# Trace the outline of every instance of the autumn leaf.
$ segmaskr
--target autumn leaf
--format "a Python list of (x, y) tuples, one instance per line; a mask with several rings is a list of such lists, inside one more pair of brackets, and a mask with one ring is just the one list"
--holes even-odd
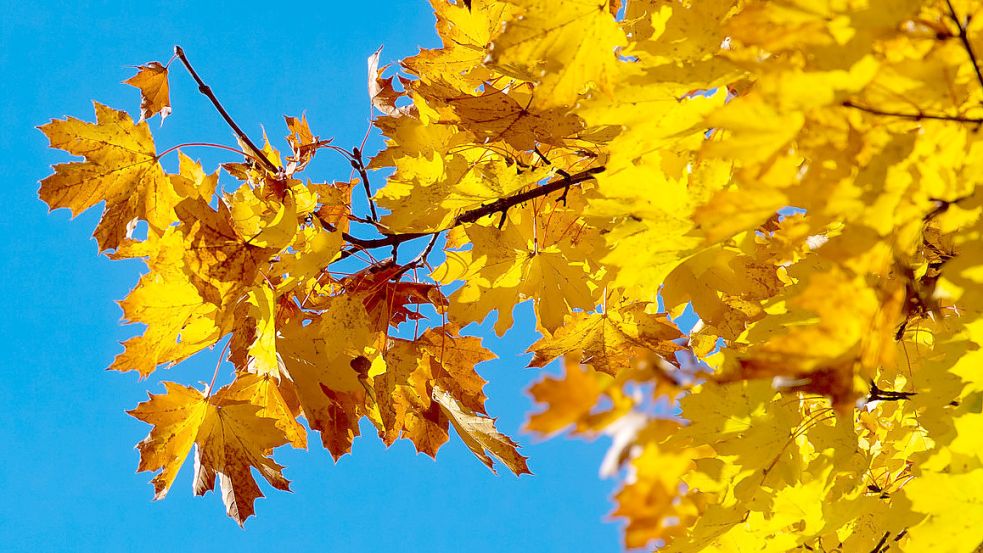
[(386, 115), (396, 117), (407, 114), (409, 111), (406, 106), (398, 107), (394, 104), (403, 95), (393, 88), (394, 77), (383, 78), (382, 74), (388, 67), (378, 68), (382, 47), (381, 47), (367, 59), (368, 69), (368, 89), (371, 105)]
[(149, 119), (159, 113), (163, 121), (172, 111), (170, 103), (168, 77), (168, 68), (155, 61), (138, 66), (136, 75), (123, 82), (141, 90), (141, 121)]
[(146, 122), (135, 124), (126, 113), (95, 103), (96, 123), (89, 123), (70, 117), (64, 120), (55, 120), (38, 128), (50, 139), (51, 146), (85, 158), (81, 161), (54, 165), (55, 173), (42, 181), (39, 195), (52, 209), (67, 207), (76, 216), (103, 201), (107, 205), (94, 234), (101, 250), (117, 248), (129, 235), (137, 220), (145, 220), (156, 232), (161, 232), (176, 220), (174, 207), (180, 199), (158, 161), (153, 140)]
[(491, 48), (492, 62), (506, 72), (510, 72), (522, 79), (537, 82), (541, 95), (537, 95), (537, 104), (543, 107), (572, 106), (580, 94), (594, 87), (605, 90), (612, 76), (618, 69), (616, 49), (626, 44), (626, 38), (608, 8), (611, 2), (586, 0), (535, 2), (527, 0), (510, 0), (521, 15), (510, 18), (500, 36), (495, 39)]
[[(366, 412), (366, 391), (357, 371), (358, 359), (370, 355), (377, 357), (381, 349), (383, 336), (370, 321), (369, 315), (358, 298), (347, 295), (333, 297), (326, 306), (329, 316), (320, 317), (306, 324), (297, 320), (281, 329), (282, 336), (277, 340), (277, 349), (283, 359), (286, 371), (294, 384), (304, 416), (311, 429), (320, 432), (322, 443), (336, 460), (350, 451), (354, 438), (361, 433), (357, 423)], [(344, 336), (346, 340), (339, 340), (337, 336)]]
[(257, 412), (257, 416), (267, 419), (273, 419), (277, 428), (281, 430), (288, 441), (294, 447), (304, 449), (307, 443), (306, 430), (297, 420), (299, 409), (293, 384), (284, 377), (278, 378), (269, 374), (247, 374), (239, 373), (231, 385), (223, 390), (222, 398), (231, 401), (246, 401), (261, 408)]
[[(516, 442), (499, 431), (489, 412), (483, 363), (496, 356), (469, 326), (495, 314), (494, 332), (504, 336), (522, 315), (543, 337), (525, 336), (534, 368), (562, 359), (562, 375), (542, 374), (528, 390), (537, 406), (524, 428), (541, 436), (560, 434), (611, 440), (599, 473), (620, 480), (612, 515), (623, 520), (625, 546), (670, 551), (976, 551), (983, 539), (978, 526), (983, 339), (983, 109), (978, 3), (932, 0), (877, 0), (872, 2), (431, 0), (439, 46), (380, 68), (381, 49), (368, 58), (368, 93), (385, 146), (374, 154), (315, 136), (305, 117), (289, 117), (283, 155), (265, 136), (255, 143), (229, 113), (179, 47), (179, 62), (235, 137), (230, 145), (194, 139), (158, 153), (146, 123), (97, 103), (95, 124), (68, 117), (40, 127), (54, 146), (84, 159), (56, 166), (39, 191), (51, 209), (67, 206), (74, 215), (105, 202), (95, 236), (113, 260), (143, 258), (148, 269), (121, 305), (124, 322), (142, 325), (110, 367), (147, 376), (229, 339), (213, 380), (234, 379), (213, 394), (171, 383), (131, 413), (154, 426), (140, 446), (140, 470), (155, 471), (155, 495), (163, 498), (193, 446), (197, 447), (196, 494), (220, 484), (230, 516), (242, 523), (260, 494), (253, 467), (276, 488), (288, 487), (271, 452), (283, 443), (305, 448), (307, 424), (335, 460), (350, 452), (366, 421), (387, 447), (403, 438), (434, 459), (454, 429), (477, 459), (494, 470), (496, 459), (517, 474), (530, 472)], [(151, 62), (127, 82), (142, 90), (142, 119), (169, 112), (166, 68)], [(308, 176), (320, 148), (347, 161), (343, 174)], [(215, 149), (226, 176), (184, 155), (190, 147)]]
[[(222, 306), (238, 300), (243, 290), (253, 284), (263, 263), (268, 262), (276, 250), (259, 245), (267, 243), (261, 239), (264, 234), (259, 223), (252, 227), (247, 227), (247, 231), (255, 231), (254, 235), (242, 236), (236, 227), (233, 212), (221, 201), (216, 211), (202, 200), (188, 200), (182, 201), (175, 209), (180, 218), (190, 223), (185, 233), (184, 263), (198, 291), (206, 301)], [(244, 217), (238, 220), (240, 228), (245, 226)], [(277, 236), (274, 240), (281, 241), (283, 236)]]
[[(123, 320), (129, 323), (141, 323), (147, 326), (141, 336), (130, 338), (123, 343), (125, 351), (116, 357), (110, 369), (123, 371), (136, 370), (143, 377), (149, 376), (160, 364), (173, 365), (215, 343), (227, 330), (228, 322), (216, 305), (205, 302), (187, 273), (182, 270), (181, 259), (184, 253), (182, 235), (175, 232), (166, 232), (162, 238), (150, 241), (153, 245), (128, 246), (120, 248), (117, 253), (123, 255), (146, 253), (153, 254), (149, 262), (152, 271), (141, 278), (137, 285), (120, 304), (123, 310)], [(139, 247), (148, 248), (146, 252), (139, 251)]]
[(531, 414), (525, 426), (526, 430), (546, 435), (560, 431), (572, 424), (577, 424), (578, 431), (600, 400), (605, 389), (613, 383), (611, 378), (598, 373), (590, 367), (576, 363), (566, 363), (565, 374), (560, 378), (546, 377), (531, 386), (528, 392), (537, 403), (545, 404), (544, 409), (536, 413)]
[(579, 352), (581, 362), (591, 364), (595, 369), (613, 375), (623, 368), (628, 367), (630, 362), (647, 354), (654, 354), (673, 362), (672, 354), (682, 348), (672, 340), (683, 338), (681, 334), (664, 314), (646, 313), (647, 306), (640, 303), (617, 306), (601, 313), (586, 314), (582, 312), (573, 314), (557, 331), (530, 346), (528, 351), (536, 353), (528, 366), (533, 367), (542, 367), (557, 357), (574, 352)]
[(465, 444), (480, 460), (494, 472), (493, 462), (490, 454), (504, 464), (516, 475), (531, 474), (526, 463), (526, 458), (518, 453), (516, 443), (496, 430), (493, 419), (478, 415), (462, 404), (447, 391), (435, 386), (433, 390), (433, 399), (441, 408), (453, 425)]
[(196, 389), (166, 382), (166, 394), (154, 395), (128, 414), (154, 426), (150, 434), (138, 447), (141, 453), (140, 471), (161, 471), (153, 480), (156, 499), (162, 499), (167, 493), (192, 446), (196, 445), (194, 487), (195, 495), (202, 495), (213, 488), (217, 476), (228, 515), (241, 525), (254, 513), (253, 504), (256, 498), (264, 497), (249, 470), (255, 467), (269, 483), (278, 489), (289, 490), (289, 483), (282, 475), (282, 468), (267, 456), (272, 449), (286, 442), (282, 432), (275, 427), (272, 419), (261, 418), (257, 413), (260, 408), (249, 403), (224, 399), (222, 392), (208, 398)]
[(375, 400), (379, 414), (379, 435), (388, 446), (401, 436), (411, 440), (420, 452), (435, 457), (438, 449), (448, 438), (448, 417), (432, 400), (433, 388), (441, 387), (465, 408), (479, 414), (486, 414), (484, 387), (486, 382), (475, 370), (477, 364), (494, 358), (493, 354), (483, 347), (479, 338), (459, 335), (459, 329), (450, 324), (436, 329), (430, 329), (414, 340), (391, 339), (384, 355), (385, 368), (378, 374), (374, 374), (372, 380)]
[[(406, 271), (397, 265), (388, 266), (371, 266), (342, 280), (341, 284), (347, 292), (355, 296), (360, 296), (370, 317), (374, 320), (379, 328), (384, 328), (389, 325), (396, 326), (408, 320), (418, 320), (423, 317), (419, 312), (419, 306), (430, 305), (441, 311), (445, 309), (447, 300), (435, 285), (423, 283), (403, 281), (399, 280)], [(416, 306), (416, 310), (412, 311), (410, 306)]]

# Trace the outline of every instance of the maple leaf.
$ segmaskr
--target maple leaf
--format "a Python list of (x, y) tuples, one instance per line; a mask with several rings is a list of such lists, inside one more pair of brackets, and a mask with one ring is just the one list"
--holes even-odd
[[(283, 359), (286, 371), (295, 385), (301, 408), (310, 428), (321, 433), (322, 444), (337, 459), (349, 452), (354, 438), (360, 434), (358, 421), (365, 412), (366, 389), (360, 381), (356, 360), (367, 355), (377, 356), (384, 343), (384, 334), (378, 332), (359, 298), (348, 295), (332, 297), (325, 306), (327, 315), (318, 317), (306, 324), (298, 319), (281, 329), (281, 336), (277, 342), (277, 349)], [(337, 336), (345, 336), (346, 340), (339, 340)]]
[[(188, 227), (185, 231), (185, 247), (184, 262), (198, 291), (206, 301), (222, 306), (238, 300), (244, 287), (250, 286), (255, 280), (263, 263), (268, 261), (277, 249), (264, 247), (263, 234), (258, 225), (250, 229), (256, 231), (255, 235), (242, 236), (234, 225), (234, 215), (224, 202), (219, 202), (218, 210), (214, 210), (202, 200), (187, 199), (177, 205), (176, 210), (182, 220), (188, 222)], [(240, 215), (238, 222), (243, 226), (247, 215)]]
[(390, 325), (395, 326), (407, 320), (417, 320), (423, 317), (419, 312), (410, 310), (411, 305), (419, 306), (428, 304), (436, 307), (440, 313), (445, 308), (447, 301), (437, 286), (429, 284), (396, 280), (406, 273), (406, 268), (394, 265), (371, 266), (342, 280), (340, 284), (350, 294), (362, 297), (365, 308), (369, 315), (382, 329)]
[(571, 137), (583, 128), (583, 122), (575, 115), (569, 114), (564, 108), (551, 108), (542, 110), (530, 109), (529, 102), (521, 103), (515, 96), (522, 97), (521, 90), (517, 95), (486, 84), (480, 94), (474, 95), (459, 91), (440, 81), (426, 83), (421, 81), (412, 87), (414, 92), (426, 97), (432, 108), (438, 109), (442, 105), (448, 106), (459, 125), (473, 132), (477, 137), (506, 142), (520, 150), (531, 150), (537, 143), (562, 144), (567, 137)]
[(388, 66), (379, 69), (378, 65), (382, 50), (382, 46), (367, 59), (368, 70), (368, 89), (371, 105), (387, 116), (398, 117), (409, 113), (408, 106), (398, 107), (394, 104), (403, 94), (395, 90), (392, 83), (395, 77), (383, 78), (382, 75)]
[(575, 313), (555, 332), (530, 346), (528, 351), (536, 353), (528, 366), (533, 367), (542, 367), (557, 357), (572, 352), (580, 352), (580, 362), (590, 364), (597, 370), (614, 375), (622, 368), (628, 367), (631, 360), (652, 353), (671, 360), (674, 352), (683, 348), (674, 342), (683, 336), (664, 314), (646, 313), (647, 306), (643, 302), (613, 307), (602, 313), (587, 314), (582, 312)]
[(491, 49), (492, 62), (498, 67), (525, 80), (538, 82), (536, 103), (542, 107), (570, 106), (590, 87), (607, 88), (608, 82), (618, 65), (616, 50), (626, 45), (625, 36), (609, 10), (610, 1), (572, 0), (542, 2), (527, 0), (510, 0), (520, 14), (509, 19), (502, 34), (494, 39)]
[(152, 245), (146, 243), (121, 247), (117, 252), (121, 257), (133, 255), (152, 254), (150, 262), (151, 272), (143, 276), (121, 305), (125, 322), (146, 324), (144, 334), (124, 341), (125, 351), (116, 357), (110, 369), (123, 371), (136, 370), (142, 377), (146, 377), (162, 364), (172, 365), (215, 343), (226, 332), (227, 322), (216, 305), (204, 302), (198, 290), (182, 268), (181, 259), (184, 253), (182, 236), (176, 232), (166, 232), (162, 238), (150, 241)]
[(137, 74), (123, 82), (141, 90), (141, 121), (148, 119), (159, 113), (163, 121), (172, 111), (170, 103), (168, 77), (168, 69), (159, 62), (154, 61), (137, 67)]
[(438, 404), (449, 419), (468, 448), (487, 466), (494, 472), (493, 461), (488, 452), (504, 464), (516, 475), (530, 474), (525, 457), (518, 453), (516, 443), (496, 430), (493, 419), (478, 415), (462, 404), (450, 393), (434, 385), (433, 392), (433, 400)]
[(268, 457), (270, 450), (287, 442), (273, 420), (259, 417), (257, 413), (260, 408), (249, 403), (224, 399), (222, 392), (208, 398), (196, 389), (165, 381), (166, 394), (150, 395), (150, 399), (128, 413), (154, 426), (147, 438), (138, 445), (141, 455), (139, 471), (161, 471), (153, 480), (156, 500), (165, 496), (192, 446), (196, 445), (194, 487), (195, 495), (202, 495), (213, 488), (217, 476), (228, 515), (241, 525), (254, 513), (253, 502), (263, 495), (250, 472), (255, 467), (269, 483), (278, 489), (289, 490), (289, 483), (282, 475), (282, 468)]
[(546, 435), (557, 432), (572, 424), (577, 424), (577, 431), (581, 430), (581, 423), (595, 407), (607, 387), (612, 383), (610, 378), (601, 376), (590, 367), (574, 363), (566, 363), (564, 378), (558, 379), (547, 377), (531, 386), (528, 391), (536, 402), (546, 404), (543, 410), (530, 416), (525, 426), (526, 430)]
[(484, 380), (474, 371), (477, 364), (494, 358), (493, 354), (483, 347), (479, 338), (458, 335), (460, 330), (451, 324), (437, 329), (430, 329), (414, 340), (393, 339), (387, 346), (384, 358), (386, 368), (372, 379), (375, 399), (379, 410), (379, 435), (388, 446), (401, 435), (411, 440), (420, 452), (435, 457), (438, 449), (448, 438), (448, 417), (432, 400), (432, 388), (442, 387), (466, 408), (475, 413), (485, 414)]
[[(553, 230), (528, 216), (522, 218), (516, 217), (503, 229), (474, 224), (465, 230), (473, 248), (463, 251), (448, 251), (446, 262), (434, 269), (433, 278), (445, 284), (464, 279), (466, 285), (451, 295), (450, 314), (463, 322), (482, 321), (492, 309), (499, 311), (495, 329), (501, 335), (512, 325), (512, 307), (526, 298), (535, 298), (539, 323), (550, 332), (562, 325), (564, 315), (571, 309), (592, 309), (595, 303), (589, 282), (589, 267), (586, 262), (568, 259), (567, 252), (576, 255), (582, 246), (560, 231), (577, 223), (560, 217), (546, 218)], [(534, 232), (543, 231), (542, 241), (532, 239)]]
[(101, 250), (116, 249), (129, 234), (136, 220), (145, 220), (157, 232), (161, 232), (177, 219), (173, 209), (180, 199), (158, 161), (154, 144), (146, 122), (135, 124), (126, 113), (95, 102), (96, 123), (89, 123), (70, 117), (64, 120), (55, 120), (38, 128), (49, 138), (51, 146), (85, 158), (84, 161), (54, 165), (55, 173), (41, 181), (40, 196), (52, 209), (67, 207), (75, 217), (103, 200), (106, 204), (103, 215), (94, 233)]
[(415, 75), (437, 75), (465, 89), (469, 85), (475, 86), (489, 80), (493, 72), (483, 65), (487, 48), (494, 37), (501, 33), (505, 21), (514, 8), (501, 2), (485, 0), (474, 1), (466, 6), (438, 0), (429, 0), (437, 19), (436, 28), (443, 46), (438, 49), (422, 49), (417, 55), (402, 60), (401, 65)]
[(291, 383), (284, 378), (278, 380), (275, 376), (268, 374), (245, 374), (239, 373), (231, 385), (223, 390), (222, 399), (230, 401), (246, 401), (261, 408), (255, 413), (258, 417), (274, 420), (276, 427), (282, 431), (285, 437), (293, 447), (304, 449), (307, 442), (305, 429), (297, 420), (300, 408)]
[(284, 117), (286, 125), (291, 134), (286, 137), (292, 151), (292, 156), (287, 158), (292, 164), (286, 168), (288, 175), (304, 169), (316, 153), (317, 149), (328, 144), (330, 140), (323, 141), (312, 133), (305, 114), (299, 119), (289, 116)]
[(181, 197), (190, 198), (198, 198), (208, 201), (213, 197), (218, 183), (218, 171), (210, 175), (205, 173), (200, 163), (193, 160), (182, 152), (178, 150), (179, 162), (179, 173), (168, 175), (175, 190)]

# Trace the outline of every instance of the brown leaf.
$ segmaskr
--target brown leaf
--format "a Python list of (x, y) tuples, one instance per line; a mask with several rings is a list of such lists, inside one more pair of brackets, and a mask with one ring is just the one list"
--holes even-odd
[(138, 66), (137, 74), (123, 82), (141, 90), (141, 121), (149, 119), (159, 112), (162, 120), (168, 116), (172, 110), (170, 103), (168, 77), (168, 69), (159, 62), (154, 61), (147, 64)]
[(378, 68), (379, 60), (383, 47), (381, 47), (367, 59), (368, 69), (368, 91), (372, 106), (388, 116), (397, 117), (409, 114), (409, 106), (397, 107), (394, 102), (404, 94), (397, 91), (392, 86), (394, 77), (382, 78), (382, 74), (388, 66), (384, 66), (382, 70)]

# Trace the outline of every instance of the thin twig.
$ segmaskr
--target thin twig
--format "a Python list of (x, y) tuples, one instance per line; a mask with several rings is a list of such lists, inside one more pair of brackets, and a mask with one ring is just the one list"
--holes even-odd
[(967, 29), (970, 16), (968, 16), (965, 24), (960, 20), (955, 10), (951, 0), (946, 0), (947, 5), (950, 17), (956, 25), (959, 30), (959, 37), (969, 57), (975, 71), (979, 85), (983, 90), (983, 74), (976, 55), (969, 40)]
[(257, 147), (234, 121), (214, 94), (210, 87), (203, 81), (188, 60), (183, 50), (180, 46), (175, 46), (175, 53), (181, 61), (189, 73), (199, 86), (199, 91), (208, 98), (226, 122), (237, 136), (241, 140), (255, 153), (257, 158), (271, 171), (275, 173), (280, 173), (281, 169), (270, 161), (265, 155), (262, 150)]
[(939, 114), (919, 113), (891, 112), (877, 109), (872, 107), (857, 104), (847, 99), (841, 104), (845, 107), (856, 109), (860, 111), (874, 115), (899, 118), (916, 121), (927, 120), (937, 120), (980, 125), (983, 124), (983, 118), (973, 118), (962, 116)]
[(362, 150), (357, 147), (353, 149), (351, 159), (351, 165), (358, 173), (362, 182), (367, 201), (370, 209), (372, 220), (378, 222), (378, 217), (375, 204), (372, 197), (368, 178), (362, 155)]
[[(593, 180), (595, 175), (605, 170), (603, 166), (588, 169), (578, 173), (567, 175), (538, 187), (519, 193), (503, 197), (499, 199), (459, 215), (446, 227), (435, 231), (415, 233), (408, 233), (388, 234), (376, 239), (365, 239), (354, 236), (346, 232), (342, 233), (343, 238), (350, 243), (365, 249), (370, 249), (395, 246), (407, 241), (428, 236), (432, 236), (464, 224), (476, 222), (484, 217), (500, 213), (504, 216), (509, 209), (536, 198), (542, 197), (561, 190), (565, 190), (572, 186), (586, 181)], [(342, 252), (342, 259), (348, 256)]]

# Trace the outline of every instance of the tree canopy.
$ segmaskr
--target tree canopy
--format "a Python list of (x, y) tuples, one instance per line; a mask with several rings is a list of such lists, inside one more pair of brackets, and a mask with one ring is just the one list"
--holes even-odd
[[(675, 551), (975, 551), (983, 540), (983, 217), (983, 76), (977, 53), (983, 45), (982, 4), (976, 0), (604, 0), (431, 0), (442, 45), (380, 69), (381, 50), (369, 57), (368, 94), (386, 147), (373, 155), (319, 137), (303, 117), (286, 117), (286, 141), (252, 141), (179, 46), (170, 60), (145, 63), (127, 83), (140, 90), (140, 119), (97, 102), (95, 123), (70, 117), (40, 126), (52, 145), (82, 159), (57, 165), (40, 187), (42, 201), (77, 214), (103, 203), (94, 238), (111, 259), (144, 259), (148, 270), (121, 304), (126, 322), (144, 325), (109, 368), (147, 376), (220, 344), (219, 364), (205, 389), (171, 382), (129, 413), (153, 426), (140, 448), (139, 471), (152, 471), (156, 499), (163, 498), (194, 448), (194, 493), (201, 495), (219, 485), (228, 515), (242, 525), (262, 495), (255, 473), (276, 489), (290, 489), (273, 454), (279, 446), (305, 447), (311, 430), (336, 460), (349, 452), (366, 418), (387, 446), (402, 437), (432, 457), (454, 431), (482, 463), (521, 475), (530, 472), (516, 442), (496, 429), (475, 365), (495, 357), (466, 326), (493, 317), (498, 335), (510, 331), (515, 305), (531, 301), (541, 338), (530, 345), (531, 367), (563, 362), (562, 377), (545, 377), (530, 389), (542, 409), (528, 417), (527, 429), (540, 435), (613, 436), (602, 471), (623, 476), (614, 514), (627, 520), (625, 544)], [(184, 70), (238, 138), (235, 145), (187, 143), (157, 147), (146, 120), (170, 114), (169, 71)], [(315, 155), (342, 155), (352, 167), (353, 178), (305, 173)], [(184, 152), (197, 146), (225, 149), (231, 161), (207, 169)], [(176, 174), (160, 164), (166, 155), (179, 157)]]

